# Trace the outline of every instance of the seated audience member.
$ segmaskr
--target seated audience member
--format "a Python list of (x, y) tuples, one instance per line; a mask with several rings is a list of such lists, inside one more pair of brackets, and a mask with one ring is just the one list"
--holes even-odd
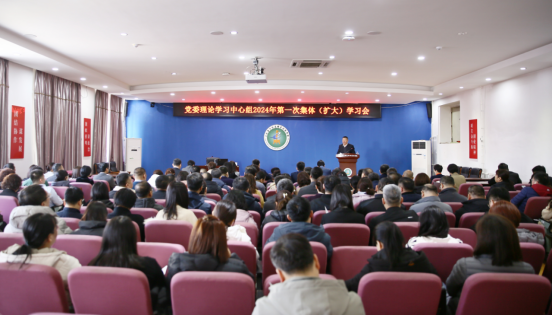
[(357, 208), (356, 211), (361, 214), (365, 216), (370, 212), (380, 212), (387, 211), (383, 203), (383, 189), (388, 185), (393, 184), (392, 180), (384, 176), (379, 182), (377, 186), (377, 191), (373, 199), (366, 200), (360, 203)]
[(462, 258), (458, 260), (446, 282), (447, 292), (451, 298), (448, 303), (448, 308), (451, 314), (455, 314), (464, 284), (468, 277), (477, 273), (521, 273), (534, 274), (534, 270), (531, 265), (523, 261), (523, 259), (516, 230), (512, 223), (504, 217), (499, 215), (490, 214), (483, 217), (476, 225), (477, 242), (474, 252), (474, 257)]
[(211, 179), (213, 179), (212, 174), (208, 173), (203, 173), (202, 176), (206, 184), (206, 193), (213, 193), (219, 195), (222, 199), (223, 197), (223, 193), (221, 187), (216, 183)]
[(131, 219), (124, 216), (120, 216), (114, 218), (109, 221), (104, 230), (100, 251), (97, 256), (90, 261), (89, 266), (117, 267), (134, 269), (143, 272), (148, 280), (151, 296), (151, 300), (154, 311), (157, 309), (160, 295), (163, 295), (164, 301), (167, 297), (165, 277), (160, 266), (154, 258), (139, 256), (137, 252), (137, 242), (136, 231)]
[[(373, 236), (374, 236), (375, 227), (380, 223), (385, 221), (396, 222), (417, 222), (419, 219), (417, 213), (412, 210), (405, 210), (399, 206), (401, 206), (403, 199), (399, 187), (393, 184), (387, 184), (384, 188), (381, 200), (386, 212), (370, 220), (369, 227)], [(375, 244), (373, 238), (371, 238), (371, 244)], [(389, 179), (384, 179), (380, 182), (387, 180)]]
[(245, 227), (235, 224), (237, 217), (237, 212), (238, 210), (236, 206), (233, 202), (226, 200), (222, 200), (217, 203), (214, 209), (213, 214), (215, 216), (222, 222), (223, 222), (226, 228), (226, 234), (227, 240), (232, 241), (236, 241), (245, 242), (249, 243), (253, 245), (251, 239), (248, 235), (246, 231)]
[(53, 186), (47, 186), (43, 183), (45, 183), (45, 179), (44, 175), (42, 171), (37, 169), (32, 172), (31, 173), (31, 179), (33, 184), (35, 184), (39, 185), (47, 192), (49, 196), (50, 202), (49, 206), (53, 208), (54, 207), (58, 207), (63, 205), (63, 201), (57, 193), (52, 187)]
[(496, 183), (491, 186), (491, 188), (502, 187), (508, 190), (509, 191), (515, 191), (514, 185), (510, 180), (510, 175), (508, 171), (506, 170), (497, 170), (494, 178), (495, 182)]
[(405, 246), (413, 249), (415, 245), (423, 243), (451, 243), (456, 244), (463, 243), (461, 239), (454, 238), (449, 235), (449, 226), (447, 218), (444, 211), (435, 206), (429, 206), (420, 214), (419, 218), (420, 226), (418, 236), (412, 237)]
[(211, 209), (211, 205), (203, 200), (201, 193), (203, 189), (204, 180), (202, 176), (198, 173), (192, 173), (187, 178), (187, 183), (189, 199), (189, 209), (199, 209), (204, 211), (208, 214), (211, 214), (212, 210)]
[[(294, 194), (295, 190), (292, 181), (285, 176), (284, 175), (280, 175), (276, 177), (275, 178), (276, 188), (277, 194), (282, 191), (287, 191), (293, 194)], [(269, 211), (271, 210), (275, 210), (277, 205), (276, 200), (276, 195), (275, 195), (268, 197), (264, 204), (263, 211), (264, 214)]]
[[(357, 292), (361, 278), (365, 275), (372, 272), (417, 272), (430, 273), (438, 275), (437, 271), (422, 251), (414, 251), (410, 248), (406, 248), (403, 235), (399, 227), (392, 222), (387, 221), (378, 224), (372, 234), (376, 240), (376, 245), (378, 252), (371, 257), (359, 273), (351, 279), (345, 281), (347, 287), (349, 291)], [(399, 188), (393, 184), (385, 188), (385, 193), (392, 189), (396, 190), (397, 197), (400, 197)]]
[[(115, 187), (115, 182), (113, 178), (109, 173), (110, 166), (109, 163), (100, 163), (99, 167), (100, 167), (99, 171), (100, 171), (98, 175), (93, 176), (93, 180), (104, 180), (108, 182), (110, 186), (110, 190), (113, 190)], [(81, 173), (82, 175), (82, 171), (81, 169)]]
[[(272, 176), (273, 182), (272, 184), (274, 184), (274, 178), (275, 180), (277, 176), (281, 175), (281, 171), (280, 168), (276, 167), (275, 167), (271, 169), (271, 173), (270, 175)], [(267, 186), (267, 190), (270, 190), (269, 187), (270, 186)], [(275, 188), (276, 190), (276, 187)]]
[(259, 201), (261, 208), (262, 209), (264, 205), (264, 200), (263, 195), (261, 191), (257, 189), (256, 185), (255, 176), (251, 174), (246, 174), (245, 173), (244, 178), (246, 178), (249, 184), (249, 188), (248, 191), (253, 197), (254, 193), (258, 197), (254, 196), (254, 198), (258, 201)]
[(399, 179), (398, 186), (400, 188), (404, 202), (415, 202), (421, 199), (421, 195), (417, 193), (414, 192), (415, 186), (414, 182), (411, 178), (405, 177), (403, 177)]
[(158, 210), (158, 211), (163, 210), (163, 206), (156, 204), (155, 200), (153, 197), (152, 188), (147, 181), (141, 181), (136, 186), (136, 194), (138, 198), (135, 203), (134, 208), (152, 208)]
[(225, 200), (233, 202), (237, 209), (237, 213), (236, 222), (243, 222), (256, 223), (253, 217), (248, 211), (243, 209), (247, 207), (246, 200), (243, 192), (233, 190), (227, 194)]
[[(504, 170), (508, 172), (509, 176), (509, 180), (513, 185), (516, 184), (521, 184), (522, 182), (520, 178), (518, 173), (513, 172), (509, 171), (508, 165), (504, 163), (500, 163), (498, 166), (498, 170)], [(488, 181), (488, 183), (491, 187), (492, 186), (497, 182), (495, 176)]]
[(97, 201), (103, 203), (106, 207), (112, 209), (112, 211), (115, 207), (113, 203), (111, 201), (109, 197), (109, 192), (108, 188), (105, 184), (104, 182), (96, 182), (92, 187), (92, 196), (91, 200), (93, 201)]
[(255, 176), (256, 183), (256, 187), (262, 194), (263, 198), (265, 198), (266, 194), (266, 187), (265, 185), (269, 176), (264, 170), (260, 170)]
[(0, 171), (0, 183), (3, 182), (4, 178), (11, 174), (16, 174), (14, 173), (16, 172), (9, 168), (5, 168), (1, 170)]
[(84, 214), (79, 222), (79, 228), (70, 234), (102, 236), (105, 227), (107, 223), (107, 214), (108, 216), (107, 207), (102, 202), (96, 201), (91, 201), (88, 205)]
[(176, 177), (175, 176), (175, 181), (182, 182), (186, 182), (186, 180), (189, 174), (187, 171), (182, 171), (182, 169)]
[[(533, 178), (536, 173), (547, 173), (545, 166), (539, 165), (532, 168), (532, 175), (529, 181), (527, 182), (531, 184), (533, 182)], [(548, 186), (552, 186), (552, 177), (550, 176), (548, 176), (549, 180), (548, 181)]]
[(68, 273), (75, 268), (82, 267), (77, 259), (69, 255), (64, 251), (58, 250), (52, 247), (56, 240), (58, 233), (56, 218), (53, 214), (43, 213), (35, 213), (26, 218), (21, 231), (26, 242), (22, 245), (15, 244), (0, 253), (0, 263), (21, 264), (22, 267), (25, 264), (36, 264), (43, 265), (55, 268), (60, 274), (64, 284), (66, 284)]
[(73, 179), (77, 179), (77, 178), (81, 177), (80, 170), (81, 170), (81, 166), (74, 166), (72, 170), (71, 178)]
[(444, 211), (444, 212), (448, 212), (453, 213), (451, 206), (442, 202), (438, 196), (437, 187), (432, 184), (427, 184), (423, 186), (421, 194), (421, 199), (413, 204), (413, 205), (409, 208), (417, 213), (421, 213), (426, 207), (433, 205), (438, 207)]
[(167, 283), (170, 283), (173, 276), (180, 272), (193, 271), (209, 271), (232, 272), (242, 273), (254, 278), (241, 258), (237, 255), (228, 249), (225, 224), (216, 217), (212, 215), (207, 215), (198, 219), (193, 228), (190, 238), (189, 246), (186, 253), (174, 253), (170, 256), (167, 272)]
[[(157, 213), (156, 217), (145, 220), (146, 223), (150, 220), (179, 220), (188, 222), (195, 225), (197, 218), (193, 211), (188, 209), (188, 204), (189, 200), (187, 187), (181, 182), (171, 182), (167, 188), (167, 194), (166, 207)], [(181, 171), (182, 173), (187, 171)]]
[[(83, 182), (88, 183), (92, 185), (94, 184), (94, 181), (91, 179), (89, 177), (92, 172), (92, 170), (90, 166), (85, 166), (82, 166), (79, 173), (80, 177), (79, 175), (76, 179), (76, 182)], [(111, 182), (110, 184), (108, 180), (108, 184), (110, 185), (110, 190), (111, 188)], [(110, 177), (113, 182), (113, 177), (110, 176)]]
[(211, 174), (212, 170), (216, 168), (217, 164), (214, 162), (210, 162), (206, 164), (207, 168), (207, 173)]
[(337, 172), (335, 176), (336, 176), (340, 179), (341, 183), (342, 184), (347, 186), (351, 186), (350, 182), (348, 177), (344, 171), (339, 171), (341, 172)]
[(532, 179), (532, 186), (528, 186), (523, 188), (516, 196), (512, 198), (511, 202), (516, 206), (517, 206), (520, 212), (523, 213), (527, 202), (529, 198), (539, 196), (547, 196), (551, 197), (552, 193), (551, 186), (549, 186), (549, 176), (545, 173), (535, 173)]
[(332, 175), (326, 176), (323, 183), (324, 195), (322, 195), (318, 198), (311, 201), (310, 206), (314, 212), (322, 210), (331, 210), (330, 203), (331, 205), (332, 193), (334, 188), (341, 184), (340, 180), (337, 176)]
[(221, 189), (223, 189), (227, 190), (227, 193), (231, 191), (231, 189), (221, 178), (223, 174), (222, 173), (221, 168), (217, 168), (219, 169), (214, 169), (211, 174), (212, 176), (212, 181), (218, 185)]
[(1, 183), (1, 187), (3, 190), (0, 194), (0, 196), (11, 196), (17, 198), (18, 196), (18, 192), (21, 186), (22, 182), (21, 178), (16, 174), (10, 174), (3, 178), (3, 179)]
[(156, 178), (155, 182), (156, 190), (153, 195), (152, 197), (155, 199), (161, 199), (165, 200), (166, 198), (166, 193), (167, 187), (170, 182), (168, 176), (164, 175), (160, 175)]
[(353, 198), (353, 205), (358, 204), (363, 201), (366, 200), (374, 198), (374, 196), (375, 192), (373, 188), (372, 181), (367, 177), (361, 177), (357, 185), (357, 193), (356, 193), (352, 196)]
[(323, 160), (319, 160), (317, 163), (317, 166), (322, 169), (323, 175), (323, 176), (327, 176), (331, 175), (331, 171), (330, 169), (325, 167), (325, 162)]
[(134, 180), (132, 188), (133, 190), (137, 189), (135, 188), (137, 184), (143, 181), (146, 181), (147, 177), (147, 175), (145, 169), (141, 167), (138, 167), (134, 169)]
[(455, 183), (454, 179), (450, 176), (443, 176), (440, 180), (441, 192), (439, 193), (439, 197), (442, 202), (463, 202), (468, 200), (466, 197), (458, 193), (457, 189), (455, 187)]
[(117, 183), (117, 185), (113, 190), (109, 192), (109, 196), (112, 200), (113, 199), (116, 193), (121, 189), (125, 188), (129, 189), (134, 192), (133, 188), (132, 190), (133, 185), (132, 178), (129, 173), (121, 173), (119, 174), (118, 174), (116, 179)]
[(237, 171), (237, 167), (235, 162), (234, 161), (230, 161), (223, 164), (226, 166), (228, 171), (228, 177), (232, 179), (234, 179), (238, 177)]
[(335, 187), (332, 191), (330, 207), (331, 211), (323, 215), (322, 218), (321, 225), (329, 223), (354, 223), (365, 224), (365, 216), (359, 213), (355, 212), (353, 205), (350, 187), (340, 184)]
[(15, 170), (15, 166), (14, 163), (8, 163), (4, 165), (2, 169), (10, 169), (15, 172), (16, 168)]
[(44, 174), (46, 178), (53, 176), (54, 171), (53, 168), (56, 163), (52, 162), (51, 162), (47, 164), (45, 170), (47, 171)]
[(390, 173), (392, 174), (388, 174), (387, 178), (391, 179), (393, 184), (398, 185), (400, 177), (397, 173)]
[(175, 172), (176, 173), (174, 168), (167, 168), (165, 172), (165, 175), (171, 175), (175, 176)]
[(152, 175), (148, 181), (152, 187), (156, 187), (156, 180), (158, 176), (163, 175), (163, 172), (161, 170), (157, 169), (158, 170), (154, 170)]
[(374, 172), (373, 171), (371, 168), (363, 168), (361, 174), (361, 178), (368, 177), (369, 177), (370, 174)]
[(287, 217), (290, 223), (280, 225), (274, 229), (272, 236), (265, 242), (268, 243), (278, 240), (283, 235), (291, 233), (298, 233), (303, 235), (310, 241), (322, 243), (327, 249), (328, 258), (332, 257), (333, 249), (330, 240), (330, 236), (325, 232), (323, 227), (315, 225), (311, 223), (313, 213), (310, 208), (309, 202), (304, 198), (295, 195), (288, 203), (286, 208), (287, 210)]
[[(38, 166), (34, 165), (32, 165), (29, 169), (27, 176), (27, 178), (23, 180), (22, 186), (25, 187), (33, 184), (31, 177), (31, 173), (36, 170), (39, 170), (44, 172), (42, 168)], [(48, 186), (51, 185), (47, 182), (49, 181), (45, 181), (44, 185)]]
[(312, 167), (310, 167), (306, 166), (304, 170), (306, 173), (310, 174), (312, 169)]
[(315, 185), (316, 185), (316, 179), (323, 175), (321, 168), (317, 167), (313, 167), (311, 171), (309, 177), (309, 181), (311, 182), (307, 185), (301, 188), (299, 192), (298, 191), (298, 196), (302, 196), (304, 195), (311, 194), (315, 195), (319, 193), (318, 192)]
[(182, 163), (180, 159), (176, 158), (173, 161), (172, 165), (175, 173), (173, 174), (176, 176), (178, 175), (181, 170)]
[(415, 187), (414, 192), (418, 194), (420, 194), (424, 185), (431, 183), (430, 179), (427, 174), (423, 173), (418, 173), (420, 174), (417, 174), (414, 180)]
[(261, 225), (260, 231), (263, 231), (264, 226), (268, 223), (273, 222), (290, 222), (287, 216), (286, 207), (288, 203), (293, 197), (294, 195), (290, 192), (286, 190), (282, 190), (275, 195), (276, 209), (271, 211), (270, 215), (266, 216), (265, 217)]
[(143, 216), (136, 214), (131, 214), (130, 210), (136, 202), (137, 198), (136, 194), (129, 188), (123, 188), (118, 190), (115, 196), (114, 203), (115, 201), (115, 208), (113, 212), (108, 215), (108, 219), (112, 219), (120, 216), (124, 216), (129, 217), (132, 221), (136, 222), (139, 227), (141, 237), (141, 241), (144, 241), (145, 236), (144, 229), (144, 220)]
[(83, 192), (80, 188), (76, 187), (69, 187), (65, 192), (65, 196), (64, 203), (65, 207), (60, 211), (56, 213), (58, 217), (64, 217), (80, 219), (82, 218), (82, 214), (80, 212), (81, 206), (82, 208), (82, 203), (84, 196)]
[(357, 186), (360, 179), (360, 177), (356, 175), (352, 176), (351, 175), (350, 182), (350, 186), (351, 184), (350, 190), (352, 191), (352, 195), (357, 193)]
[(296, 167), (297, 171), (296, 172), (292, 172), (290, 175), (293, 182), (293, 183), (297, 183), (298, 178), (297, 177), (299, 173), (300, 172), (304, 171), (305, 167), (305, 163), (301, 161), (297, 163)]
[(390, 167), (388, 166), (390, 165), (384, 164), (380, 166), (379, 170), (380, 176), (379, 176), (380, 178), (378, 179), (381, 179), (385, 177), (387, 177), (387, 171)]
[(265, 181), (269, 181), (273, 180), (273, 178), (272, 174), (270, 174), (265, 170), (260, 167), (260, 162), (258, 159), (254, 159), (253, 161), (252, 159), (252, 165), (256, 166), (258, 168), (258, 172), (264, 171)]
[(336, 176), (337, 176), (342, 172), (344, 171), (340, 168), (338, 167), (334, 169), (333, 169), (331, 173), (331, 175)]
[[(246, 201), (246, 209), (242, 210), (252, 210), (257, 212), (261, 214), (262, 213), (262, 209), (260, 205), (250, 192), (249, 194), (250, 185), (248, 181), (245, 177), (238, 177), (234, 179), (233, 186), (233, 191), (239, 191), (243, 193)], [(224, 197), (227, 198), (228, 194)]]
[(452, 164), (448, 165), (447, 169), (450, 174), (451, 177), (453, 177), (455, 185), (454, 185), (456, 189), (459, 189), (459, 186), (464, 183), (466, 183), (466, 178), (462, 175), (459, 174), (459, 167), (455, 164)]
[[(233, 178), (230, 178), (229, 172), (227, 167), (226, 166), (223, 166), (219, 167), (220, 172), (221, 170), (222, 175), (220, 178), (220, 180), (224, 182), (228, 187), (232, 187), (233, 182)], [(227, 192), (230, 192), (230, 190), (227, 190)]]
[(54, 173), (54, 181), (51, 182), (52, 186), (57, 186), (70, 187), (69, 176), (66, 170), (60, 170)]
[(503, 216), (513, 223), (517, 231), (518, 237), (520, 242), (529, 242), (544, 245), (544, 238), (543, 234), (530, 231), (530, 230), (518, 227), (521, 222), (521, 214), (518, 210), (516, 206), (511, 203), (507, 201), (498, 201), (491, 207), (488, 213), (491, 214), (495, 214)]
[[(489, 190), (487, 197), (489, 209), (499, 201), (503, 200), (504, 201), (510, 202), (510, 195), (508, 191), (504, 188), (494, 188)], [(527, 215), (523, 213), (521, 213), (521, 223), (535, 223), (535, 221)], [(475, 230), (475, 224), (471, 229)]]
[(392, 167), (390, 167), (386, 172), (389, 177), (392, 174), (398, 174), (398, 172), (396, 168)]
[(297, 179), (296, 196), (302, 188), (305, 187), (309, 186), (311, 182), (310, 180), (310, 176), (307, 172), (303, 171), (302, 171), (297, 174)]
[(46, 173), (45, 176), (46, 180), (50, 183), (51, 183), (57, 180), (57, 178), (56, 173), (62, 170), (64, 170), (64, 168), (62, 164), (57, 163), (52, 166), (51, 172)]
[(489, 209), (488, 202), (485, 198), (485, 192), (482, 186), (478, 185), (474, 185), (469, 187), (468, 192), (468, 200), (461, 203), (464, 205), (454, 213), (456, 217), (456, 226), (458, 226), (460, 221), (461, 216), (466, 213), (479, 212), (486, 213)]
[(369, 179), (372, 181), (373, 187), (376, 190), (380, 179), (378, 174), (377, 174), (373, 172), (368, 175)]
[(430, 179), (432, 181), (437, 178), (441, 178), (444, 176), (442, 175), (443, 167), (439, 164), (435, 164), (433, 168), (435, 172), (436, 175), (432, 175)]
[(270, 294), (257, 300), (253, 315), (270, 314), (280, 315), (297, 314), (358, 315), (365, 314), (364, 307), (360, 298), (356, 293), (348, 291), (342, 280), (324, 280), (319, 277), (320, 261), (314, 253), (308, 240), (303, 235), (292, 233), (283, 236), (277, 240), (270, 253), (271, 261), (281, 282), (270, 287)]
[(195, 162), (193, 160), (189, 160), (186, 167), (182, 168), (183, 171), (186, 171), (190, 174), (192, 174), (194, 171)]
[(402, 176), (404, 178), (408, 178), (412, 180), (413, 180), (414, 175), (412, 171), (411, 170), (408, 170), (404, 171), (404, 172)]

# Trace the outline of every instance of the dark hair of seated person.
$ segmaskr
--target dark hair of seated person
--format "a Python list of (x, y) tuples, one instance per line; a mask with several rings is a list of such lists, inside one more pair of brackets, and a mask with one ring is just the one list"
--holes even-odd
[(293, 197), (292, 193), (286, 190), (282, 190), (277, 193), (275, 199), (276, 207), (276, 211), (282, 211), (286, 213), (286, 207), (289, 202)]
[(222, 200), (217, 203), (213, 211), (213, 215), (215, 216), (224, 223), (226, 227), (230, 227), (235, 222), (237, 215), (237, 209), (234, 203), (228, 200)]
[(236, 190), (240, 190), (246, 192), (248, 191), (250, 186), (248, 180), (244, 177), (238, 177), (233, 180), (233, 190), (238, 189)]
[(169, 177), (165, 175), (159, 175), (156, 179), (155, 181), (156, 187), (159, 190), (166, 190), (169, 183)]
[(225, 224), (216, 217), (212, 215), (207, 215), (199, 219), (198, 219), (193, 228), (190, 238), (188, 252), (191, 254), (210, 254), (217, 259), (222, 264), (228, 262), (230, 255), (227, 243), (226, 228)]
[(97, 201), (93, 201), (88, 204), (88, 205), (84, 214), (81, 220), (82, 221), (107, 221), (107, 217), (108, 213), (107, 208), (104, 203)]
[(427, 206), (422, 212), (419, 216), (420, 227), (419, 229), (418, 236), (434, 237), (441, 238), (447, 238), (449, 231), (449, 226), (445, 212), (436, 206)]
[(176, 173), (174, 168), (170, 167), (172, 168), (167, 168), (165, 172), (165, 175), (174, 175)]
[(147, 198), (152, 189), (151, 185), (146, 181), (142, 181), (137, 183), (135, 187), (135, 190), (137, 197), (142, 198)]
[(117, 186), (125, 187), (126, 186), (128, 181), (131, 177), (130, 174), (126, 173), (119, 173), (116, 178)]
[(123, 207), (129, 209), (129, 210), (135, 205), (137, 198), (136, 194), (131, 190), (127, 188), (121, 188), (123, 189), (118, 190), (115, 195), (114, 202), (116, 207)]
[(245, 210), (247, 206), (245, 198), (243, 193), (239, 191), (233, 190), (231, 190), (226, 196), (225, 200), (227, 200), (233, 202), (237, 208), (238, 209), (240, 209)]
[(248, 182), (249, 186), (248, 191), (252, 195), (256, 193), (257, 189), (256, 187), (256, 183), (254, 175), (250, 174), (245, 174), (244, 177)]
[(44, 246), (45, 242), (47, 242), (49, 237), (52, 236), (55, 240), (57, 233), (57, 221), (54, 215), (42, 213), (37, 213), (28, 217), (24, 222), (22, 230), (25, 242), (17, 250), (13, 252), (13, 255), (26, 255), (20, 267), (24, 265), (26, 261), (32, 258), (32, 249), (39, 249)]
[(1, 185), (3, 190), (4, 189), (8, 189), (17, 192), (20, 188), (22, 184), (22, 179), (16, 174), (10, 174), (4, 178)]
[(303, 187), (309, 185), (311, 182), (310, 177), (308, 173), (304, 171), (302, 171), (298, 173), (297, 178), (297, 182), (299, 187)]
[(429, 176), (425, 173), (421, 173), (417, 174), (414, 180), (415, 186), (422, 186), (426, 184), (430, 184), (431, 182)]
[(342, 208), (348, 208), (352, 210), (354, 209), (352, 200), (352, 196), (351, 192), (350, 187), (342, 184), (339, 184), (332, 190), (330, 206), (330, 210), (334, 210)]
[(84, 196), (83, 192), (80, 188), (71, 186), (65, 191), (64, 200), (69, 204), (75, 204), (78, 202), (83, 200)]
[(40, 185), (35, 184), (28, 186), (22, 190), (19, 194), (19, 206), (41, 206), (43, 202), (45, 202), (48, 198), (48, 194)]
[(80, 177), (89, 177), (92, 172), (92, 170), (90, 166), (84, 165), (86, 166), (82, 166), (80, 170)]
[(204, 180), (202, 176), (198, 173), (191, 173), (187, 178), (187, 183), (188, 189), (195, 192), (201, 189), (203, 185)]
[(518, 228), (521, 221), (521, 213), (515, 205), (508, 201), (502, 200), (495, 202), (493, 206), (489, 209), (489, 214), (495, 214), (500, 215), (506, 218), (511, 222), (512, 222), (515, 227)]
[(492, 188), (491, 188), (485, 198), (489, 201), (488, 202), (491, 200), (495, 202), (498, 201), (502, 200), (506, 201), (510, 201), (510, 194), (508, 190), (506, 188), (502, 187), (494, 187)]
[(99, 254), (89, 262), (89, 266), (104, 266), (113, 267), (134, 268), (138, 269), (142, 267), (140, 257), (137, 252), (137, 235), (133, 222), (129, 217), (123, 216), (118, 216), (111, 219), (106, 226), (103, 233), (102, 242)]
[(477, 243), (473, 253), (475, 257), (481, 255), (487, 254), (492, 256), (492, 266), (512, 266), (513, 262), (522, 261), (523, 259), (517, 232), (515, 227), (512, 222), (502, 215), (494, 214), (486, 214), (478, 221), (476, 225)]
[(55, 171), (54, 175), (56, 178), (55, 180), (56, 182), (63, 181), (67, 180), (68, 174), (68, 172), (64, 170), (60, 170), (56, 172)]
[(392, 222), (388, 221), (384, 221), (376, 226), (374, 234), (376, 240), (383, 244), (383, 250), (385, 251), (387, 260), (390, 262), (392, 268), (396, 266), (400, 263), (400, 258), (402, 254), (405, 249), (405, 243), (402, 232), (397, 225)]
[(458, 173), (459, 171), (459, 169), (457, 165), (455, 164), (449, 164), (447, 168), (447, 171), (451, 174)]
[(5, 169), (0, 170), (0, 183), (2, 182), (4, 178), (11, 174), (15, 174), (15, 173), (12, 169), (8, 168), (3, 168)]
[(81, 176), (80, 172), (81, 168), (81, 166), (76, 166), (72, 169), (72, 173), (71, 178), (74, 178), (75, 179), (80, 177)]
[(159, 175), (164, 175), (162, 171), (158, 169), (157, 169), (155, 170), (154, 170), (152, 174)]
[(501, 177), (501, 181), (504, 182), (507, 187), (508, 190), (513, 191), (515, 190), (513, 183), (510, 180), (510, 175), (508, 170), (500, 169), (499, 168), (496, 172), (496, 174), (500, 179)]
[(306, 222), (310, 218), (311, 214), (311, 209), (309, 201), (303, 197), (295, 196), (288, 203), (286, 209), (287, 213), (290, 217), (291, 221), (296, 222)]
[(296, 166), (298, 171), (303, 171), (305, 168), (305, 163), (301, 161), (299, 162), (298, 162)]
[(290, 233), (282, 236), (276, 241), (270, 252), (271, 263), (280, 270), (288, 274), (292, 274), (305, 271), (314, 264), (314, 256), (312, 248), (306, 237), (300, 234), (294, 233)]
[(177, 182), (172, 182), (168, 185), (166, 195), (166, 204), (164, 216), (167, 220), (176, 219), (178, 216), (177, 205), (187, 210), (189, 204), (188, 191), (186, 186), (184, 183), (176, 181)]
[(93, 186), (92, 187), (92, 200), (95, 201), (109, 200), (109, 192), (108, 188), (105, 183), (101, 182), (95, 182)]
[(175, 180), (179, 182), (186, 181), (187, 178), (189, 174), (187, 171), (182, 171), (182, 169), (176, 177)]

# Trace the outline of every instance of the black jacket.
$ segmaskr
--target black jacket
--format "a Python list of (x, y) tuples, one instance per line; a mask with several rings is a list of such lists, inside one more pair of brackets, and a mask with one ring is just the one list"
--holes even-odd
[(53, 181), (55, 182), (51, 182), (52, 187), (53, 186), (62, 187), (70, 187), (70, 182), (68, 181)]
[(223, 176), (220, 178), (227, 186), (232, 187), (233, 183), (233, 179), (228, 177)]
[(169, 304), (168, 284), (161, 268), (155, 259), (150, 257), (140, 257), (142, 267), (136, 269), (143, 272), (146, 276), (148, 280), (150, 290), (152, 307), (154, 311), (165, 304)]
[(455, 188), (446, 188), (439, 193), (439, 197), (442, 202), (463, 202), (468, 200), (468, 198), (464, 196), (459, 194)]
[(415, 202), (421, 199), (421, 194), (418, 194), (414, 192), (406, 192), (402, 194), (403, 200), (403, 202)]
[(463, 206), (454, 213), (456, 217), (456, 222), (455, 226), (458, 226), (460, 221), (461, 216), (466, 213), (477, 212), (484, 212), (482, 213), (488, 212), (489, 208), (488, 204), (488, 200), (484, 199), (473, 199), (462, 202)]
[(70, 234), (83, 235), (89, 235), (98, 236), (102, 237), (104, 229), (107, 223), (107, 221), (79, 221), (79, 229), (75, 230)]
[(346, 286), (349, 291), (357, 292), (359, 283), (363, 276), (371, 272), (419, 272), (430, 273), (438, 275), (437, 271), (422, 251), (417, 252), (410, 249), (404, 249), (400, 257), (399, 264), (393, 267), (387, 258), (385, 250), (381, 250), (368, 259), (368, 264), (364, 266), (362, 270), (355, 276), (351, 279), (345, 281)]
[(316, 199), (315, 199), (310, 202), (311, 210), (314, 212), (322, 210), (330, 210), (331, 195), (327, 194), (325, 194)]
[(152, 208), (158, 210), (158, 211), (163, 210), (163, 206), (160, 205), (155, 203), (155, 199), (153, 197), (151, 198), (147, 198), (137, 199), (135, 203), (134, 208)]
[(104, 200), (95, 200), (93, 201), (101, 202), (108, 208), (109, 208), (113, 210), (115, 207), (113, 203), (108, 199)]
[(88, 183), (92, 185), (94, 185), (94, 181), (91, 179), (87, 177), (78, 177), (77, 179), (76, 177), (76, 182), (83, 182)]
[(294, 172), (293, 172), (290, 174), (292, 182), (295, 183), (297, 182), (297, 177), (299, 173), (298, 171)]
[(316, 189), (315, 182), (311, 182), (311, 184), (307, 186), (302, 187), (299, 191), (298, 194), (298, 196), (302, 196), (308, 194), (318, 194), (317, 187)]
[(337, 208), (328, 213), (324, 214), (322, 217), (321, 225), (332, 223), (352, 223), (365, 224), (365, 217), (361, 214), (356, 212), (352, 209), (346, 208)]
[[(509, 179), (511, 183), (516, 184), (521, 184), (522, 182), (520, 178), (518, 173), (513, 172), (509, 171)], [(488, 182), (489, 185), (493, 185), (496, 184), (495, 177), (494, 175)]]
[(0, 196), (11, 196), (17, 198), (18, 198), (18, 193), (10, 189), (4, 189), (0, 194)]
[[(499, 182), (494, 184), (490, 187), (490, 190), (494, 188), (504, 188), (509, 191), (515, 191), (514, 185), (511, 183), (503, 182)], [(489, 191), (488, 192), (489, 194)]]
[(365, 215), (371, 212), (381, 212), (386, 211), (386, 210), (382, 202), (383, 196), (383, 194), (376, 194), (375, 193), (374, 198), (366, 200), (361, 202), (356, 209), (357, 212), (363, 215)]
[(125, 216), (129, 217), (133, 221), (137, 223), (140, 229), (141, 241), (145, 241), (144, 223), (144, 219), (141, 215), (133, 214), (129, 211), (131, 210), (121, 207), (115, 207), (114, 211), (112, 213), (108, 214), (108, 219), (111, 219), (118, 216)]
[(246, 201), (247, 209), (242, 209), (245, 210), (252, 210), (257, 212), (261, 214), (262, 212), (262, 210), (260, 204), (259, 204), (257, 199), (251, 194), (247, 192), (244, 192), (244, 196)]
[(276, 193), (275, 195), (268, 197), (265, 201), (263, 209), (263, 214), (271, 210), (275, 210), (276, 208)]
[[(378, 216), (374, 218), (370, 221), (369, 226), (372, 235), (374, 235), (375, 227), (380, 223), (385, 221), (396, 222), (418, 222), (419, 218), (416, 212), (412, 210), (405, 210), (399, 207), (392, 207), (387, 209), (385, 213)], [(375, 243), (371, 236), (371, 244)]]
[(222, 189), (216, 182), (212, 181), (206, 181), (206, 185), (207, 193), (213, 193), (217, 194), (222, 198), (223, 198), (223, 194)]
[(152, 198), (157, 199), (161, 199), (165, 200), (166, 198), (166, 190), (158, 190), (153, 193)]
[(62, 218), (64, 217), (71, 218), (75, 218), (80, 220), (82, 218), (82, 214), (81, 214), (79, 209), (64, 207), (62, 210), (56, 213), (57, 216)]
[(346, 153), (355, 154), (355, 149), (353, 145), (349, 143), (344, 147), (343, 144), (340, 144), (337, 151), (337, 154), (342, 153)]

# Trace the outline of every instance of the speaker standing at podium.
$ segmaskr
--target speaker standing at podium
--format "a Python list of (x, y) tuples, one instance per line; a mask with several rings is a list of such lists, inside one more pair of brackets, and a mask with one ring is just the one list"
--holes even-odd
[(337, 154), (342, 153), (350, 153), (355, 154), (355, 149), (353, 145), (348, 143), (348, 137), (346, 136), (345, 135), (342, 139), (342, 145), (339, 145), (339, 147), (337, 153)]

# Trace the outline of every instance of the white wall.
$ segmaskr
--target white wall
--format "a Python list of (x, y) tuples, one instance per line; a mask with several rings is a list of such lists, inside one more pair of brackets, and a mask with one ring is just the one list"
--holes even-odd
[[(518, 172), (524, 183), (531, 177), (531, 169), (537, 165), (544, 165), (550, 174), (553, 173), (552, 160), (552, 68), (547, 68), (494, 84), (490, 84), (471, 90), (464, 91), (455, 95), (442, 99), (433, 102), (433, 117), (440, 117), (439, 112), (441, 106), (460, 101), (461, 115), (461, 144), (440, 144), (439, 134), (440, 124), (439, 119), (432, 119), (432, 136), (436, 145), (433, 149), (435, 158), (434, 164), (440, 164), (446, 167), (449, 163), (454, 163), (460, 166), (478, 167), (483, 169), (483, 174), (494, 174), (498, 164), (502, 162), (507, 163), (511, 171)], [(478, 119), (478, 159), (469, 159), (469, 119)]]

